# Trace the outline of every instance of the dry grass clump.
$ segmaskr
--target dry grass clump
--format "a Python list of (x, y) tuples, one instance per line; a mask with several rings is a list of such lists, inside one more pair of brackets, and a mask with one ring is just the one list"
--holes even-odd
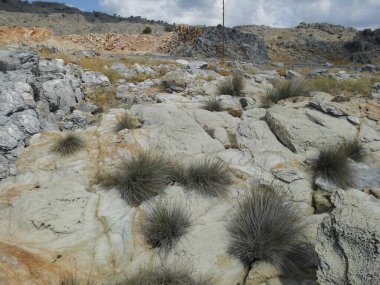
[(225, 80), (218, 88), (218, 94), (221, 95), (241, 96), (242, 95), (242, 91), (244, 87), (244, 80), (242, 76), (237, 74), (235, 74), (232, 79), (230, 78), (225, 79)]
[(125, 79), (129, 82), (131, 82), (135, 84), (142, 82), (150, 78), (153, 78), (151, 77), (153, 76), (142, 73), (138, 73), (140, 74), (136, 74)]
[(182, 236), (187, 234), (192, 224), (191, 222), (190, 215), (181, 205), (177, 205), (170, 203), (158, 202), (157, 204), (149, 206), (145, 217), (141, 225), (141, 231), (146, 241), (154, 248), (158, 248), (166, 252), (172, 249)]
[(176, 266), (167, 266), (163, 267), (155, 267), (152, 269), (144, 269), (129, 277), (125, 280), (114, 285), (211, 285), (212, 281), (210, 277), (200, 276), (196, 276), (191, 272), (189, 268)]
[(357, 140), (355, 139), (353, 140), (345, 140), (341, 147), (342, 147), (344, 152), (346, 153), (348, 157), (355, 161), (359, 162), (364, 160), (365, 156), (365, 153), (363, 145)]
[(357, 79), (338, 79), (331, 77), (317, 76), (311, 83), (315, 91), (320, 91), (328, 93), (334, 95), (338, 95), (341, 93), (345, 93), (348, 95), (354, 95), (358, 94), (359, 95), (367, 96), (371, 95), (373, 83), (371, 79), (366, 77), (362, 77)]
[(222, 161), (218, 160), (213, 160), (208, 159), (201, 161), (192, 163), (186, 168), (184, 176), (181, 182), (182, 182), (187, 189), (192, 189), (205, 196), (218, 197), (223, 196), (227, 192), (227, 188), (231, 183), (231, 179), (230, 174), (228, 168)]
[(132, 158), (123, 162), (115, 172), (109, 173), (100, 177), (98, 182), (109, 188), (115, 188), (119, 190), (123, 199), (125, 199), (131, 206), (138, 206), (143, 202), (163, 192), (166, 187), (172, 180), (172, 170), (170, 165), (162, 153), (146, 152), (140, 152), (132, 157)]
[(114, 89), (109, 87), (104, 87), (102, 88), (97, 88), (86, 94), (86, 99), (91, 102), (97, 105), (97, 106), (101, 106), (104, 111), (106, 111), (111, 108), (113, 108), (117, 106), (119, 106), (121, 101), (116, 97), (116, 94)]
[(342, 145), (325, 147), (319, 151), (319, 155), (315, 160), (312, 165), (314, 173), (315, 178), (321, 177), (326, 180), (342, 189), (354, 186), (355, 173), (348, 159), (349, 157), (358, 158), (362, 158), (362, 150), (359, 144), (352, 142), (344, 142)]
[(238, 144), (236, 134), (230, 131), (227, 131), (229, 141), (230, 145), (230, 148), (233, 149), (240, 149), (240, 145)]
[(274, 88), (267, 89), (263, 102), (264, 106), (270, 106), (279, 101), (287, 98), (301, 96), (306, 96), (309, 91), (308, 83), (305, 79), (296, 77), (290, 80), (279, 80), (274, 83)]
[(72, 133), (67, 133), (62, 136), (56, 140), (52, 148), (52, 151), (61, 155), (62, 156), (69, 156), (77, 152), (86, 146), (83, 140), (78, 134)]
[(223, 107), (221, 101), (216, 97), (212, 97), (206, 100), (205, 101), (203, 108), (211, 112), (218, 112), (223, 111)]
[(229, 236), (228, 253), (237, 258), (248, 268), (247, 273), (251, 269), (255, 262), (260, 261), (265, 261), (270, 263), (285, 273), (290, 273), (297, 272), (306, 265), (310, 257), (305, 249), (304, 243), (302, 238), (304, 233), (305, 225), (300, 217), (290, 203), (283, 197), (277, 194), (271, 189), (266, 189), (258, 188), (253, 190), (240, 201), (238, 209), (232, 220), (228, 223), (227, 229)]
[(117, 133), (122, 130), (126, 129), (130, 129), (129, 130), (137, 128), (139, 125), (139, 123), (138, 118), (128, 113), (124, 113), (121, 117), (118, 118), (118, 121), (116, 126), (115, 127), (115, 132)]

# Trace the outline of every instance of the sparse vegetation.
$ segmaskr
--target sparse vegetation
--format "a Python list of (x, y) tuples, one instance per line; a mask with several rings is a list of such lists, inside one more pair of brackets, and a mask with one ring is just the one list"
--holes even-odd
[(332, 146), (326, 147), (320, 150), (319, 155), (313, 163), (313, 169), (315, 178), (321, 177), (341, 188), (345, 189), (349, 187), (354, 186), (354, 179), (355, 175), (348, 159), (349, 155), (355, 156), (359, 154), (355, 154), (354, 145), (351, 146), (351, 147), (344, 143), (339, 146)]
[(191, 226), (190, 216), (182, 206), (169, 203), (158, 202), (158, 203), (149, 207), (144, 220), (141, 225), (141, 231), (147, 242), (154, 248), (158, 248), (166, 252), (173, 248), (180, 238), (186, 234), (187, 234)]
[(338, 79), (331, 77), (318, 76), (311, 83), (314, 90), (319, 91), (325, 92), (334, 95), (339, 95), (340, 93), (344, 93), (347, 95), (354, 95), (358, 94), (360, 95), (367, 96), (371, 94), (372, 88), (373, 83), (371, 79), (366, 77), (362, 77), (358, 79)]
[(223, 196), (227, 191), (227, 186), (231, 183), (231, 179), (230, 174), (226, 165), (222, 161), (218, 160), (214, 160), (206, 159), (206, 160), (190, 164), (185, 173), (184, 182), (183, 180), (184, 186), (188, 189), (193, 189), (198, 192), (205, 196), (209, 196), (216, 197)]
[(239, 118), (243, 115), (243, 110), (239, 109), (232, 109), (228, 110), (228, 112), (231, 116)]
[(170, 26), (166, 25), (164, 29), (165, 32), (173, 32), (174, 30), (173, 26)]
[(137, 128), (139, 125), (138, 120), (139, 119), (134, 116), (128, 113), (125, 113), (119, 118), (118, 119), (117, 125), (115, 127), (115, 131), (116, 133), (124, 129), (129, 129), (129, 130)]
[(347, 140), (343, 143), (342, 147), (349, 158), (350, 158), (355, 161), (363, 161), (365, 157), (365, 154), (363, 146), (359, 141), (355, 139), (356, 140)]
[(274, 83), (274, 88), (268, 89), (265, 95), (263, 102), (264, 106), (270, 106), (275, 103), (279, 101), (287, 98), (299, 96), (306, 96), (309, 90), (308, 86), (308, 82), (302, 78), (294, 78), (290, 80), (280, 80)]
[(230, 148), (233, 149), (240, 149), (240, 147), (237, 141), (237, 139), (236, 134), (230, 131), (227, 132), (230, 145)]
[(239, 206), (237, 212), (231, 221), (227, 224), (227, 229), (229, 236), (228, 253), (237, 258), (248, 268), (247, 273), (256, 261), (265, 261), (270, 263), (285, 273), (297, 272), (306, 264), (309, 259), (308, 250), (306, 252), (302, 236), (305, 226), (300, 217), (285, 198), (276, 194), (271, 188), (267, 189), (260, 188), (254, 189), (245, 197), (239, 202)]
[(91, 90), (91, 92), (87, 93), (86, 97), (88, 101), (92, 102), (103, 109), (103, 111), (107, 111), (109, 109), (117, 106), (120, 105), (120, 101), (116, 96), (116, 94), (113, 88), (107, 87), (109, 88), (96, 88), (96, 90)]
[(67, 133), (62, 136), (56, 140), (52, 148), (52, 151), (61, 155), (62, 156), (69, 156), (77, 152), (85, 146), (83, 139), (77, 134), (73, 133)]
[(116, 284), (117, 285), (211, 285), (212, 281), (210, 277), (198, 276), (194, 276), (190, 271), (190, 269), (183, 267), (175, 266), (167, 267), (156, 267), (152, 269), (145, 269), (141, 270), (137, 273), (129, 277), (125, 280)]
[(120, 191), (122, 198), (126, 200), (131, 206), (138, 206), (143, 202), (161, 193), (172, 179), (171, 174), (171, 167), (166, 158), (161, 153), (147, 152), (140, 152), (132, 157), (132, 158), (123, 162), (115, 172), (104, 175), (99, 178), (99, 182), (103, 184), (106, 187), (110, 188), (114, 187)]
[(81, 280), (71, 275), (66, 275), (68, 276), (64, 276), (59, 282), (59, 285), (79, 285), (81, 284)]
[(144, 34), (151, 34), (152, 32), (152, 31), (151, 27), (147, 26), (147, 28), (146, 26), (142, 32)]
[(207, 99), (204, 104), (204, 109), (213, 112), (218, 112), (223, 111), (223, 107), (221, 101), (216, 97), (212, 97), (208, 99)]
[(235, 74), (232, 79), (230, 78), (226, 79), (218, 88), (218, 94), (221, 95), (241, 96), (243, 88), (244, 88), (244, 80), (242, 76), (237, 74)]

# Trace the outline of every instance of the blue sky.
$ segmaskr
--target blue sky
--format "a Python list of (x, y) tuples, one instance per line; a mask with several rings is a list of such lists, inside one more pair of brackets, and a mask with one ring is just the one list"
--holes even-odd
[[(226, 26), (232, 26), (250, 24), (268, 25), (274, 27), (293, 27), (302, 22), (326, 22), (359, 28), (380, 28), (380, 0), (225, 0), (226, 10)], [(140, 16), (156, 20), (163, 20), (168, 22), (205, 25), (218, 25), (221, 21), (221, 6), (222, 0), (61, 0), (49, 2), (63, 2), (87, 11), (95, 10), (125, 16)]]

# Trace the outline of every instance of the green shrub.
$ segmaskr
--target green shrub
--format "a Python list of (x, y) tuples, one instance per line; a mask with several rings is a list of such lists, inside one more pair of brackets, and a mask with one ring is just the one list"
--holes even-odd
[(194, 275), (189, 269), (184, 267), (180, 268), (177, 266), (173, 266), (169, 267), (156, 267), (152, 269), (147, 269), (141, 270), (137, 273), (129, 277), (125, 280), (114, 285), (211, 285), (212, 281), (210, 277), (206, 277), (202, 276), (196, 277)]
[(213, 112), (216, 112), (223, 111), (223, 109), (221, 101), (216, 97), (212, 97), (206, 100), (203, 108), (206, 110)]
[(122, 198), (126, 200), (131, 206), (138, 206), (143, 202), (163, 192), (165, 188), (171, 180), (171, 176), (172, 170), (168, 161), (162, 154), (151, 152), (141, 152), (129, 159), (124, 161), (115, 172), (104, 175), (99, 178), (99, 180), (105, 187), (118, 189), (120, 191)]
[(142, 33), (145, 34), (151, 34), (152, 32), (152, 31), (151, 27), (147, 26), (148, 27), (145, 27)]
[(173, 248), (180, 238), (186, 234), (187, 234), (191, 226), (190, 216), (182, 206), (160, 202), (154, 205), (150, 205), (148, 209), (144, 220), (141, 226), (141, 231), (144, 236), (146, 241), (154, 248), (158, 248), (166, 252)]
[(355, 175), (354, 171), (348, 159), (351, 151), (353, 156), (355, 156), (355, 150), (347, 147), (344, 143), (343, 145), (326, 147), (320, 150), (318, 156), (315, 160), (312, 165), (314, 173), (315, 178), (321, 177), (332, 183), (340, 188), (345, 189), (351, 187), (355, 185), (354, 181)]
[(290, 80), (279, 80), (274, 83), (274, 88), (267, 89), (265, 97), (263, 103), (265, 106), (269, 106), (281, 100), (292, 97), (301, 96), (305, 96), (310, 91), (308, 87), (308, 82), (302, 78), (294, 78)]
[(128, 113), (125, 113), (119, 118), (118, 119), (117, 125), (115, 127), (115, 131), (116, 133), (124, 129), (129, 129), (129, 130), (137, 128), (139, 126), (137, 118)]
[(218, 94), (221, 95), (241, 96), (242, 95), (242, 91), (244, 87), (244, 80), (242, 76), (237, 74), (235, 74), (232, 79), (230, 78), (226, 79), (218, 88)]
[(216, 197), (224, 195), (227, 191), (227, 186), (231, 183), (231, 179), (230, 174), (228, 168), (222, 161), (218, 160), (214, 160), (206, 159), (206, 160), (198, 162), (191, 163), (186, 169), (184, 178), (182, 182), (187, 189), (193, 189), (198, 192), (205, 196), (209, 196)]
[(258, 261), (264, 261), (268, 262), (285, 273), (297, 272), (306, 264), (310, 257), (302, 238), (305, 226), (301, 218), (292, 207), (290, 203), (271, 189), (258, 188), (253, 190), (239, 202), (239, 208), (231, 221), (227, 225), (227, 229), (229, 236), (228, 253), (237, 258), (249, 269)]
[(77, 152), (83, 148), (84, 148), (85, 144), (82, 138), (78, 135), (74, 133), (69, 133), (65, 134), (61, 137), (57, 139), (52, 148), (52, 151), (61, 155), (62, 156), (69, 156)]

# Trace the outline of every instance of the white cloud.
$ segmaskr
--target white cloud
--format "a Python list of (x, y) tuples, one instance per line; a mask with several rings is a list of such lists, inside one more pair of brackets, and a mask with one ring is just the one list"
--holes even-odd
[[(380, 0), (225, 0), (226, 10), (226, 25), (231, 26), (250, 24), (260, 24), (279, 27), (286, 27), (295, 26), (300, 22), (327, 22), (360, 28), (364, 28), (368, 27), (373, 28), (380, 28), (380, 19), (378, 15), (380, 11)], [(207, 25), (216, 25), (221, 23), (221, 14), (222, 0), (110, 0), (100, 0), (99, 2), (106, 12), (121, 14), (123, 16), (140, 16), (157, 20), (163, 20), (172, 23), (179, 23)]]

